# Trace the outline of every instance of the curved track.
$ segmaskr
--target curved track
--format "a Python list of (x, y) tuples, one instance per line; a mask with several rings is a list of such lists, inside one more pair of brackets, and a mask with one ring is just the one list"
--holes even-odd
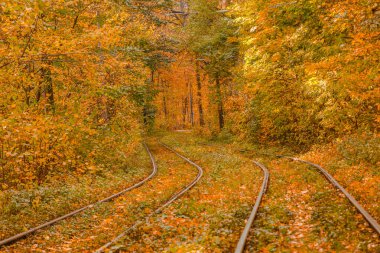
[(141, 181), (119, 192), (92, 204), (88, 205), (64, 215), (49, 221), (36, 227), (32, 228), (27, 231), (20, 233), (8, 238), (4, 239), (0, 241), (0, 247), (6, 245), (11, 244), (25, 237), (26, 237), (39, 230), (46, 227), (51, 226), (60, 221), (73, 216), (83, 211), (91, 208), (98, 204), (109, 201), (127, 192), (139, 187), (152, 178), (156, 175), (157, 171), (157, 166), (153, 156), (150, 151), (147, 145), (144, 143), (144, 147), (149, 155), (152, 165), (153, 170), (151, 174), (147, 177)]
[[(0, 247), (9, 244), (11, 244), (45, 227), (51, 226), (60, 221), (73, 216), (83, 211), (91, 208), (98, 204), (109, 201), (127, 192), (139, 187), (156, 175), (157, 171), (157, 166), (154, 158), (147, 145), (144, 142), (144, 147), (149, 155), (153, 169), (149, 176), (137, 183), (119, 192), (101, 200), (73, 211), (67, 214), (30, 229), (27, 231), (2, 240), (0, 242)], [(191, 189), (201, 178), (203, 174), (203, 169), (198, 165), (179, 153), (177, 151), (163, 143), (159, 143), (164, 147), (193, 166), (198, 170), (197, 176), (181, 190), (170, 197), (166, 202), (161, 205), (154, 211), (142, 219), (137, 221), (130, 227), (125, 230), (113, 239), (94, 252), (98, 253), (103, 252), (113, 244), (125, 236), (134, 229), (147, 222), (149, 218), (160, 212)], [(340, 190), (351, 203), (366, 220), (371, 227), (380, 235), (380, 226), (376, 220), (360, 205), (352, 195), (335, 180), (333, 176), (320, 166), (311, 162), (297, 158), (286, 156), (277, 155), (278, 158), (285, 158), (307, 164), (315, 168), (336, 188)], [(256, 161), (252, 161), (263, 171), (264, 176), (260, 190), (252, 210), (235, 249), (235, 253), (240, 253), (244, 251), (245, 244), (251, 228), (256, 216), (264, 195), (268, 187), (270, 174), (267, 168), (262, 164)]]
[(264, 177), (260, 191), (257, 198), (255, 202), (255, 204), (250, 215), (245, 227), (241, 235), (238, 243), (235, 249), (235, 253), (239, 253), (243, 252), (248, 235), (253, 222), (256, 216), (257, 212), (262, 200), (263, 196), (265, 193), (268, 186), (269, 178), (269, 172), (267, 168), (263, 165), (260, 163), (256, 161), (253, 162), (263, 171), (264, 175)]
[(380, 234), (380, 226), (376, 220), (365, 210), (349, 192), (336, 181), (332, 175), (328, 173), (325, 169), (318, 165), (308, 161), (297, 158), (285, 156), (277, 156), (279, 157), (286, 158), (290, 159), (294, 161), (298, 161), (309, 165), (317, 169), (331, 184), (342, 192), (346, 197), (355, 207), (358, 211), (366, 220), (371, 227), (376, 231), (379, 236)]
[(156, 214), (160, 213), (161, 211), (172, 203), (192, 188), (201, 178), (203, 174), (203, 170), (200, 166), (193, 162), (189, 159), (180, 154), (176, 151), (170, 147), (165, 144), (161, 143), (160, 144), (170, 151), (174, 153), (178, 156), (183, 159), (190, 164), (197, 168), (198, 172), (197, 176), (195, 177), (193, 181), (186, 185), (185, 188), (180, 191), (176, 193), (168, 200), (153, 212), (147, 216), (142, 220), (137, 221), (134, 225), (128, 228), (121, 233), (113, 239), (94, 252), (96, 253), (101, 253), (113, 244), (118, 241), (122, 238), (126, 236), (129, 232), (148, 221), (148, 219)]
[[(376, 220), (363, 208), (349, 192), (336, 181), (332, 175), (328, 173), (325, 169), (318, 165), (301, 159), (292, 157), (286, 156), (277, 155), (276, 157), (282, 158), (286, 158), (307, 164), (315, 168), (336, 188), (340, 190), (351, 203), (351, 204), (355, 206), (358, 211), (365, 219), (372, 228), (380, 235), (380, 226)], [(238, 243), (235, 249), (235, 253), (240, 253), (244, 251), (245, 244), (251, 227), (256, 216), (259, 207), (266, 190), (268, 186), (269, 176), (269, 172), (267, 168), (263, 165), (255, 161), (254, 163), (261, 168), (264, 174), (264, 179), (260, 191), (248, 220), (244, 229), (241, 235)], [(265, 154), (269, 156), (273, 156), (274, 155)]]

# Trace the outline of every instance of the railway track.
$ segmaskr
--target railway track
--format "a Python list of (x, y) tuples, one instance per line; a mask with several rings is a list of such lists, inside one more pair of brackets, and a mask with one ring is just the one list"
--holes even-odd
[[(298, 158), (286, 156), (278, 155), (273, 155), (265, 154), (269, 156), (274, 156), (280, 158), (285, 158), (307, 164), (317, 169), (317, 171), (325, 177), (333, 186), (341, 191), (350, 202), (364, 218), (371, 227), (375, 230), (378, 235), (380, 235), (380, 226), (374, 218), (363, 208), (349, 192), (336, 181), (332, 175), (328, 173), (325, 169), (318, 165)], [(259, 167), (260, 167), (264, 174), (264, 177), (260, 191), (248, 220), (235, 249), (235, 253), (239, 253), (243, 252), (246, 242), (249, 233), (259, 208), (262, 198), (265, 193), (268, 186), (269, 176), (269, 171), (265, 166), (255, 161), (253, 162)]]
[[(95, 251), (95, 253), (103, 252), (112, 245), (127, 235), (133, 230), (137, 228), (141, 225), (147, 222), (150, 218), (159, 213), (191, 189), (195, 185), (196, 185), (203, 175), (203, 169), (198, 165), (192, 161), (164, 143), (159, 143), (165, 148), (196, 168), (199, 171), (195, 178), (182, 189), (173, 195), (155, 210), (141, 219), (137, 221), (114, 238)], [(28, 236), (41, 229), (51, 226), (60, 221), (73, 216), (83, 211), (91, 208), (98, 204), (109, 201), (127, 192), (139, 187), (156, 175), (157, 171), (157, 166), (154, 158), (147, 145), (143, 144), (149, 156), (153, 167), (151, 174), (136, 184), (106, 198), (81, 208), (62, 216), (30, 229), (27, 231), (2, 240), (0, 242), (0, 246), (8, 245)], [(380, 226), (374, 218), (356, 201), (354, 197), (335, 180), (325, 169), (318, 165), (298, 158), (288, 156), (276, 155), (272, 155), (266, 154), (269, 156), (274, 156), (278, 158), (284, 158), (303, 163), (313, 167), (328, 180), (330, 184), (341, 191), (350, 202), (365, 219), (378, 235), (380, 235)], [(252, 226), (257, 214), (264, 195), (268, 187), (270, 174), (267, 168), (262, 164), (256, 161), (252, 162), (261, 169), (264, 175), (260, 190), (248, 219), (237, 244), (235, 249), (235, 253), (240, 253), (244, 251), (247, 239)]]
[(175, 150), (163, 143), (159, 143), (168, 150), (172, 152), (190, 164), (197, 168), (198, 172), (197, 176), (181, 190), (173, 195), (166, 202), (161, 205), (153, 212), (142, 219), (138, 221), (133, 225), (124, 230), (124, 231), (95, 251), (94, 253), (99, 253), (103, 252), (109, 247), (127, 235), (133, 230), (137, 228), (141, 225), (147, 222), (149, 218), (150, 218), (156, 214), (160, 213), (161, 211), (171, 204), (176, 200), (183, 195), (193, 187), (201, 178), (203, 174), (203, 169), (198, 165), (189, 159), (179, 153)]
[(336, 179), (323, 168), (321, 166), (308, 161), (297, 158), (286, 156), (277, 156), (277, 157), (290, 159), (294, 161), (296, 161), (307, 164), (317, 169), (319, 173), (321, 173), (329, 182), (332, 185), (336, 188), (340, 190), (350, 202), (364, 218), (371, 227), (376, 231), (379, 236), (380, 234), (380, 225), (359, 203), (347, 190), (336, 181)]
[(123, 194), (139, 187), (151, 179), (156, 175), (157, 171), (157, 166), (154, 158), (151, 152), (146, 144), (144, 142), (144, 146), (150, 158), (152, 165), (152, 173), (142, 180), (135, 184), (117, 193), (96, 202), (75, 210), (69, 213), (49, 221), (23, 232), (2, 240), (0, 242), (0, 247), (14, 243), (28, 236), (29, 236), (37, 231), (55, 224), (58, 222), (73, 216), (84, 211), (93, 207), (98, 204), (106, 202), (118, 197)]
[(265, 193), (268, 186), (270, 173), (269, 172), (267, 168), (262, 164), (256, 161), (253, 162), (262, 170), (264, 174), (264, 178), (261, 187), (260, 191), (257, 198), (255, 202), (255, 204), (250, 215), (248, 219), (245, 227), (241, 235), (237, 245), (235, 249), (235, 253), (239, 253), (243, 252), (249, 232), (254, 221), (263, 197)]

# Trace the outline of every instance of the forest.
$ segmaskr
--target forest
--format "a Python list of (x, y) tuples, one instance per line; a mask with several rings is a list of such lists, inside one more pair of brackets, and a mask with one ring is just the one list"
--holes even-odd
[[(165, 252), (238, 252), (238, 242), (245, 225), (249, 232), (241, 250), (246, 252), (380, 252), (380, 23), (380, 3), (375, 0), (26, 0), (1, 0), (0, 9), (0, 252)], [(47, 227), (28, 233), (35, 227), (67, 214), (71, 215)], [(255, 203), (259, 205), (256, 217), (250, 222), (248, 218)], [(266, 183), (266, 169), (271, 180)], [(17, 239), (6, 241), (17, 234)]]

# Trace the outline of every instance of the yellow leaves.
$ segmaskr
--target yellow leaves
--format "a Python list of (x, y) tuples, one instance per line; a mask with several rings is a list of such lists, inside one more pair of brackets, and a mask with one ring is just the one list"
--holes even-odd
[(150, 225), (146, 224), (144, 226), (143, 225), (141, 229), (146, 233), (150, 233), (152, 228)]
[(260, 252), (265, 253), (269, 253), (273, 251), (268, 247), (264, 247), (260, 249)]
[[(305, 132), (322, 127), (315, 141), (322, 141), (318, 138), (328, 139), (332, 134), (337, 136), (352, 131), (359, 125), (369, 131), (375, 131), (378, 118), (373, 109), (376, 105), (375, 93), (373, 84), (378, 83), (372, 70), (374, 66), (378, 66), (378, 55), (373, 53), (379, 51), (379, 44), (375, 37), (376, 29), (370, 29), (371, 19), (367, 14), (369, 6), (362, 5), (357, 1), (324, 2), (322, 5), (316, 1), (309, 1), (305, 7), (311, 12), (301, 18), (297, 17), (296, 25), (291, 25), (283, 20), (289, 21), (290, 16), (273, 15), (273, 9), (267, 8), (280, 3), (277, 1), (263, 2), (261, 6), (256, 6), (254, 2), (249, 0), (247, 4), (238, 4), (239, 14), (236, 20), (247, 31), (252, 27), (259, 27), (252, 34), (243, 33), (240, 39), (242, 43), (242, 56), (245, 62), (240, 66), (245, 79), (241, 81), (246, 88), (243, 96), (250, 97), (250, 105), (237, 109), (239, 114), (249, 111), (248, 123), (243, 123), (241, 129), (242, 135), (250, 135), (257, 139), (276, 139), (283, 134), (292, 133), (290, 139), (297, 135), (302, 136)], [(295, 13), (303, 10), (300, 5), (291, 11), (284, 6), (282, 11)], [(269, 130), (264, 128), (267, 122), (278, 122)], [(304, 97), (297, 95), (290, 99), (284, 98), (292, 92), (306, 96)], [(290, 78), (282, 74), (276, 75), (286, 69), (288, 73), (294, 72)], [(268, 111), (274, 112), (279, 109), (282, 114), (281, 120), (277, 117), (278, 113), (268, 113)], [(249, 6), (255, 6), (256, 10), (254, 16), (248, 13), (252, 11)], [(314, 19), (321, 23), (321, 27), (316, 29)], [(297, 117), (310, 119), (301, 123)], [(290, 107), (293, 112), (284, 116)], [(283, 86), (291, 86), (293, 88), (283, 89)], [(302, 104), (303, 110), (296, 109)], [(289, 142), (289, 138), (284, 138), (285, 142)], [(290, 85), (297, 80), (297, 85)], [(276, 108), (272, 108), (273, 104), (277, 104)], [(299, 116), (304, 112), (308, 112), (303, 116)], [(339, 33), (340, 39), (335, 40)], [(311, 103), (305, 102), (311, 98)], [(251, 130), (254, 124), (256, 129)], [(232, 126), (236, 129), (234, 122)]]
[(281, 58), (281, 56), (279, 52), (278, 52), (274, 54), (273, 54), (271, 58), (272, 61), (275, 62), (279, 61)]
[(90, 174), (94, 174), (98, 172), (99, 170), (96, 166), (92, 165), (93, 166), (89, 166), (87, 169)]
[(101, 226), (107, 226), (113, 222), (113, 219), (111, 218), (107, 218), (103, 220), (101, 224)]
[(40, 205), (41, 201), (41, 195), (40, 197), (39, 195), (35, 197), (32, 202), (32, 207), (36, 209)]
[(376, 122), (380, 123), (380, 115), (379, 115), (377, 116), (376, 117)]
[(358, 33), (354, 35), (353, 38), (352, 44), (355, 45), (360, 45), (358, 46), (365, 44), (366, 34), (362, 33)]
[(234, 43), (239, 41), (239, 38), (237, 37), (228, 37), (227, 42), (230, 43)]

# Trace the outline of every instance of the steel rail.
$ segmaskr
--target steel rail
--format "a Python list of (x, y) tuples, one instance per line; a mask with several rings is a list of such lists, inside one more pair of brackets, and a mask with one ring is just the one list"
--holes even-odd
[(317, 164), (315, 164), (311, 162), (297, 158), (286, 156), (276, 156), (279, 157), (286, 158), (290, 159), (294, 161), (298, 161), (309, 165), (313, 167), (317, 168), (318, 171), (323, 174), (326, 179), (335, 187), (339, 189), (345, 196), (355, 207), (359, 212), (365, 219), (372, 228), (376, 231), (379, 236), (380, 234), (380, 226), (378, 222), (365, 210), (351, 194), (335, 180), (336, 179), (323, 168)]
[(238, 243), (235, 249), (234, 253), (239, 253), (243, 252), (245, 245), (249, 232), (254, 220), (255, 220), (258, 209), (261, 203), (263, 197), (267, 189), (270, 175), (268, 169), (262, 164), (256, 161), (252, 161), (264, 172), (264, 177), (259, 194), (255, 202), (254, 206), (245, 226), (245, 227), (241, 235)]
[(181, 158), (198, 169), (198, 173), (194, 180), (185, 186), (185, 188), (180, 191), (176, 193), (168, 200), (153, 212), (147, 216), (142, 220), (140, 220), (135, 223), (130, 227), (125, 230), (117, 236), (107, 243), (105, 244), (94, 252), (95, 253), (101, 253), (113, 244), (118, 241), (125, 236), (134, 229), (143, 224), (148, 222), (148, 219), (157, 214), (187, 192), (188, 191), (200, 180), (203, 174), (203, 169), (198, 165), (176, 151), (172, 148), (163, 143), (160, 142), (161, 145)]
[(147, 145), (144, 143), (144, 147), (149, 155), (152, 165), (153, 169), (151, 174), (147, 177), (141, 181), (119, 192), (101, 200), (94, 203), (88, 205), (64, 215), (49, 221), (38, 226), (30, 229), (27, 231), (20, 233), (8, 238), (4, 239), (0, 241), (0, 247), (13, 243), (41, 229), (52, 225), (60, 221), (73, 216), (83, 211), (91, 208), (98, 204), (106, 202), (111, 200), (127, 192), (139, 187), (152, 178), (156, 175), (157, 171), (157, 166), (154, 158)]

